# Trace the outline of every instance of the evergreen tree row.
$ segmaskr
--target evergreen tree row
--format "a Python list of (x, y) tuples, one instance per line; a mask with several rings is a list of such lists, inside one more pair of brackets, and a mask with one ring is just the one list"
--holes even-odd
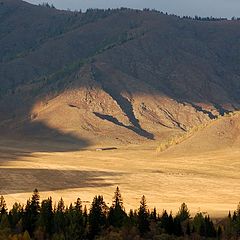
[(33, 193), (32, 197), (27, 202), (25, 206), (15, 203), (9, 212), (3, 196), (0, 197), (0, 240), (33, 240), (91, 240), (95, 239), (102, 240), (127, 240), (152, 239), (156, 240), (167, 239), (240, 239), (240, 204), (233, 214), (229, 213), (227, 217), (223, 219), (213, 221), (209, 216), (202, 213), (197, 213), (192, 219), (187, 206), (184, 202), (175, 216), (170, 212), (164, 211), (160, 214), (154, 208), (151, 212), (148, 208), (145, 196), (141, 198), (139, 209), (128, 213), (124, 210), (123, 200), (119, 189), (117, 186), (111, 207), (108, 207), (104, 200), (103, 196), (95, 196), (89, 210), (83, 206), (80, 198), (77, 199), (75, 203), (66, 207), (62, 198), (54, 207), (51, 197), (40, 202), (40, 197), (37, 188)]

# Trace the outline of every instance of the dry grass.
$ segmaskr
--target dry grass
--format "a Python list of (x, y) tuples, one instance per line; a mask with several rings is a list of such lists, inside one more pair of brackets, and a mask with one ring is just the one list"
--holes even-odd
[(102, 151), (98, 152), (91, 150), (68, 152), (51, 152), (47, 153), (37, 152), (30, 154), (24, 153), (23, 142), (20, 149), (16, 148), (17, 142), (7, 142), (8, 149), (4, 147), (5, 143), (1, 140), (0, 157), (0, 193), (4, 194), (9, 205), (16, 201), (25, 202), (31, 195), (32, 190), (36, 187), (40, 190), (43, 197), (52, 196), (56, 202), (62, 196), (68, 205), (80, 195), (85, 204), (89, 204), (95, 194), (103, 194), (110, 205), (115, 186), (120, 186), (124, 199), (126, 209), (138, 207), (140, 198), (143, 194), (147, 196), (149, 208), (157, 207), (160, 211), (164, 208), (170, 210), (176, 211), (182, 202), (186, 202), (193, 212), (206, 211), (215, 216), (220, 216), (227, 214), (228, 210), (234, 209), (239, 201), (240, 191), (240, 165), (239, 161), (240, 153), (239, 148), (207, 152), (195, 155), (171, 155), (171, 153), (157, 154), (154, 150), (157, 146), (130, 146), (111, 151)]
[(239, 111), (235, 111), (235, 112), (226, 113), (224, 116), (220, 116), (217, 118), (209, 121), (202, 124), (200, 124), (191, 128), (186, 132), (181, 134), (176, 135), (160, 143), (158, 147), (157, 148), (157, 152), (160, 153), (166, 150), (187, 140), (193, 136), (198, 132), (208, 127), (209, 127), (219, 124), (217, 123), (223, 121), (228, 118), (232, 118), (235, 116), (240, 116), (240, 112)]

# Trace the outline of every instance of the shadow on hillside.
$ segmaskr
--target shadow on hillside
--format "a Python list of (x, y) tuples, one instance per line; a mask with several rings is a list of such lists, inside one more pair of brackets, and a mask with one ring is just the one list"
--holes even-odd
[(109, 172), (99, 171), (83, 171), (71, 170), (31, 169), (17, 169), (7, 168), (1, 169), (0, 167), (0, 194), (12, 194), (26, 192), (30, 192), (36, 188), (40, 191), (51, 191), (67, 189), (81, 188), (85, 188), (108, 187), (114, 185), (114, 178), (122, 174), (122, 173)]
[(90, 144), (87, 140), (75, 136), (69, 133), (65, 134), (55, 129), (48, 128), (44, 123), (36, 122), (26, 122), (21, 128), (16, 131), (8, 131), (2, 134), (0, 140), (0, 147), (1, 157), (5, 162), (22, 157), (30, 155), (35, 152), (49, 152), (47, 153), (56, 152), (66, 152), (82, 150), (87, 148)]
[(129, 126), (125, 125), (122, 123), (116, 118), (112, 116), (107, 115), (95, 112), (94, 111), (95, 116), (96, 116), (103, 120), (106, 120), (115, 124), (118, 126), (120, 126), (128, 129), (145, 138), (152, 140), (154, 140), (154, 136), (153, 134), (148, 132), (141, 127), (140, 125), (136, 127), (135, 125), (133, 126)]

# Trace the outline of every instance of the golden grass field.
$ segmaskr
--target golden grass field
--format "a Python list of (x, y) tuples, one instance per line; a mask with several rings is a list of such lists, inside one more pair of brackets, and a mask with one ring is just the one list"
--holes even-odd
[[(187, 203), (193, 214), (199, 211), (207, 212), (215, 217), (226, 216), (229, 210), (234, 210), (240, 200), (240, 114), (236, 113), (217, 119), (187, 135), (162, 152), (157, 151), (160, 144), (158, 141), (149, 141), (136, 144), (117, 145), (117, 142), (101, 146), (97, 146), (93, 144), (76, 146), (73, 147), (73, 143), (58, 142), (50, 139), (32, 139), (20, 137), (11, 139), (1, 136), (0, 141), (0, 194), (4, 195), (9, 207), (16, 201), (25, 204), (35, 188), (39, 189), (42, 198), (53, 197), (54, 203), (62, 197), (66, 204), (74, 202), (79, 196), (88, 207), (94, 196), (98, 194), (104, 195), (106, 201), (110, 206), (115, 188), (119, 186), (123, 196), (126, 210), (138, 208), (141, 196), (145, 195), (150, 209), (156, 207), (160, 212), (164, 209), (171, 210), (175, 213), (183, 202)], [(99, 147), (117, 148), (105, 151), (96, 151)]]
[(33, 189), (37, 187), (41, 193), (42, 198), (52, 196), (55, 202), (62, 196), (66, 204), (75, 201), (79, 196), (87, 206), (95, 194), (103, 194), (107, 203), (111, 204), (112, 195), (117, 185), (119, 186), (123, 196), (126, 209), (137, 208), (142, 194), (146, 195), (149, 208), (157, 207), (160, 212), (164, 209), (176, 211), (182, 202), (186, 202), (193, 213), (200, 211), (206, 212), (216, 217), (226, 215), (228, 211), (235, 209), (237, 204), (240, 200), (240, 148), (227, 148), (222, 150), (210, 151), (201, 154), (195, 153), (190, 154), (185, 151), (181, 154), (173, 148), (161, 153), (156, 153), (157, 143), (150, 145), (121, 147), (117, 149), (108, 151), (97, 151), (93, 148), (86, 150), (67, 152), (37, 152), (29, 153), (30, 143), (24, 149), (25, 141), (0, 141), (0, 191), (5, 197), (9, 206), (16, 201), (23, 203), (30, 197)]

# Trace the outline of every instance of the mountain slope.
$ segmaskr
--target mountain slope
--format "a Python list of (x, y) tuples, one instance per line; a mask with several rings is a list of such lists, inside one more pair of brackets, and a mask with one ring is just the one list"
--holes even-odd
[(0, 113), (0, 131), (14, 134), (47, 135), (53, 130), (64, 135), (70, 135), (77, 139), (85, 139), (97, 144), (118, 143), (138, 143), (143, 141), (162, 140), (170, 136), (189, 129), (225, 113), (239, 109), (240, 99), (240, 53), (240, 30), (238, 21), (205, 22), (181, 19), (151, 11), (140, 11), (124, 9), (103, 11), (91, 10), (86, 13), (75, 13), (31, 5), (19, 0), (1, 0), (0, 11), (0, 45), (4, 47), (0, 51)]
[(181, 154), (182, 155), (195, 155), (201, 153), (205, 153), (214, 152), (218, 153), (225, 152), (234, 152), (235, 150), (239, 150), (240, 146), (240, 112), (235, 112), (234, 114), (230, 114), (213, 121), (209, 122), (206, 127), (201, 128), (193, 134), (177, 145), (173, 145), (167, 150), (163, 154), (171, 155), (172, 156)]

